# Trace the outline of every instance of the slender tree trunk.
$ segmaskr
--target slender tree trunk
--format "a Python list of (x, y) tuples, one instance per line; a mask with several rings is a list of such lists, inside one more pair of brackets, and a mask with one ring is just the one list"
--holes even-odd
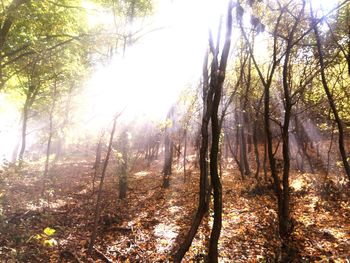
[(122, 158), (120, 170), (119, 181), (119, 198), (122, 199), (126, 197), (127, 185), (127, 180), (128, 162), (129, 144), (129, 140), (128, 135), (126, 131), (124, 131), (121, 136), (121, 142), (120, 142)]
[(113, 139), (116, 127), (116, 122), (121, 113), (120, 114), (116, 114), (116, 116), (114, 117), (112, 129), (111, 131), (109, 143), (106, 156), (104, 163), (101, 177), (99, 187), (95, 209), (94, 213), (94, 217), (93, 228), (91, 236), (88, 250), (89, 254), (91, 254), (93, 249), (94, 243), (97, 236), (97, 230), (99, 222), (100, 216), (101, 202), (103, 186), (107, 168), (112, 148)]
[(174, 148), (173, 142), (169, 135), (167, 131), (166, 130), (164, 145), (165, 148), (164, 153), (164, 158), (163, 177), (163, 188), (168, 188), (170, 185), (170, 176), (172, 173), (173, 152), (173, 148)]
[(245, 131), (249, 131), (249, 126), (250, 120), (249, 122), (248, 105), (248, 98), (251, 86), (251, 57), (249, 57), (248, 66), (248, 74), (246, 83), (245, 88), (245, 92), (243, 100), (243, 104), (241, 108), (240, 116), (242, 125), (242, 131), (241, 129), (242, 135), (242, 148), (241, 146), (244, 167), (245, 173), (245, 175), (250, 175), (250, 170), (247, 153), (247, 143), (248, 145), (248, 152), (251, 152), (251, 142), (249, 134), (245, 135)]
[(187, 126), (185, 127), (184, 136), (184, 145), (183, 160), (183, 166), (184, 178), (184, 182), (186, 182), (186, 159), (187, 155), (186, 157), (187, 153)]
[(53, 134), (53, 116), (55, 108), (56, 100), (56, 98), (57, 84), (55, 79), (54, 88), (54, 89), (51, 96), (52, 102), (51, 107), (49, 113), (49, 134), (47, 143), (46, 156), (44, 172), (43, 176), (42, 195), (44, 194), (46, 186), (45, 187), (45, 183), (47, 179), (49, 168), (50, 157), (52, 140)]
[[(239, 121), (238, 114), (238, 112), (236, 111), (234, 116), (236, 117), (234, 119), (236, 123), (235, 141), (235, 145), (234, 149), (230, 141), (229, 136), (227, 136), (228, 146), (233, 158), (235, 161), (239, 169), (242, 180), (246, 179), (245, 178), (244, 173), (244, 166), (242, 160), (242, 155), (240, 150), (239, 152), (239, 148), (241, 144), (240, 142), (241, 136), (240, 138), (241, 132), (241, 125)], [(239, 153), (239, 157), (238, 155)]]
[(330, 167), (330, 160), (331, 152), (333, 144), (334, 130), (334, 125), (332, 125), (331, 136), (330, 141), (329, 148), (327, 152), (327, 166), (325, 176), (325, 181), (324, 179), (325, 183), (327, 178), (328, 178)]
[(266, 134), (264, 137), (264, 154), (263, 163), (264, 179), (265, 183), (266, 183), (268, 179), (267, 178), (267, 143)]
[(93, 167), (94, 171), (94, 173), (92, 181), (92, 188), (93, 194), (95, 191), (95, 183), (96, 177), (100, 170), (101, 161), (102, 147), (102, 142), (104, 135), (104, 130), (102, 130), (100, 136), (96, 149), (96, 153), (95, 162)]
[(196, 234), (203, 218), (206, 213), (209, 206), (209, 201), (207, 191), (208, 193), (208, 166), (207, 162), (208, 152), (208, 129), (210, 118), (210, 113), (212, 106), (212, 100), (210, 99), (212, 96), (212, 92), (209, 88), (208, 79), (208, 53), (206, 53), (204, 62), (203, 67), (203, 110), (201, 130), (201, 139), (199, 153), (200, 178), (199, 189), (199, 201), (197, 210), (189, 231), (188, 232), (185, 238), (176, 252), (173, 257), (174, 263), (180, 263), (188, 250), (189, 249)]
[(22, 125), (21, 136), (21, 146), (18, 158), (20, 163), (23, 161), (25, 149), (26, 149), (26, 143), (27, 127), (29, 108), (27, 102), (24, 106), (23, 111)]
[(239, 131), (240, 140), (239, 138), (240, 152), (240, 161), (242, 165), (244, 171), (244, 175), (248, 175), (250, 174), (250, 170), (248, 161), (247, 152), (247, 145), (245, 133), (244, 129), (246, 125), (244, 114), (242, 111), (241, 111), (239, 115), (240, 117), (240, 123), (241, 125)]
[(260, 183), (260, 176), (259, 178), (260, 171), (260, 167), (259, 152), (258, 148), (257, 129), (257, 115), (255, 121), (254, 119), (253, 127), (253, 131), (252, 135), (253, 139), (254, 151), (256, 164), (256, 168), (255, 177), (259, 186)]
[(172, 166), (174, 150), (174, 145), (173, 141), (171, 137), (174, 123), (173, 117), (174, 111), (174, 106), (173, 108), (172, 106), (167, 115), (167, 121), (171, 121), (170, 127), (166, 127), (165, 129), (164, 136), (164, 156), (163, 177), (163, 188), (168, 188), (170, 185), (170, 177), (172, 173)]
[[(225, 41), (221, 55), (220, 64), (217, 62), (214, 54), (214, 60), (212, 66), (210, 85), (210, 89), (213, 89), (213, 102), (211, 114), (212, 140), (210, 155), (210, 176), (213, 189), (214, 216), (213, 220), (213, 224), (209, 244), (208, 261), (214, 263), (218, 262), (218, 242), (220, 235), (222, 224), (222, 189), (221, 180), (218, 173), (218, 157), (221, 128), (219, 124), (218, 111), (220, 103), (228, 58), (231, 44), (232, 26), (232, 16), (233, 2), (230, 0), (227, 12), (226, 31)], [(216, 55), (218, 54), (218, 49)]]
[(220, 130), (218, 116), (217, 117), (219, 102), (220, 100), (222, 87), (218, 86), (220, 87), (215, 87), (215, 93), (213, 103), (213, 110), (211, 115), (212, 131), (212, 142), (210, 154), (210, 170), (211, 182), (213, 187), (214, 209), (214, 220), (211, 234), (210, 238), (208, 260), (209, 258), (209, 262), (218, 262), (218, 242), (220, 235), (222, 223), (222, 190), (221, 179), (219, 178), (218, 167), (218, 158), (219, 148)]

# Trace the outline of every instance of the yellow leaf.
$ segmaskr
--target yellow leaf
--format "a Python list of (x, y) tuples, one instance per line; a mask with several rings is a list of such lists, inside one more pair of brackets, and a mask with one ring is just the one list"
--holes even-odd
[(53, 235), (56, 231), (56, 230), (49, 227), (47, 227), (44, 229), (44, 233), (48, 236), (49, 236)]
[(42, 238), (43, 237), (39, 234), (35, 235), (34, 238), (38, 240)]

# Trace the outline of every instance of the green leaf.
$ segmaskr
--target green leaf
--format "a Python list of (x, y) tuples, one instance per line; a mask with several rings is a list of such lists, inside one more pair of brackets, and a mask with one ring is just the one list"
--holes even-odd
[(44, 233), (48, 236), (52, 236), (56, 231), (56, 230), (49, 227), (47, 227), (44, 229)]

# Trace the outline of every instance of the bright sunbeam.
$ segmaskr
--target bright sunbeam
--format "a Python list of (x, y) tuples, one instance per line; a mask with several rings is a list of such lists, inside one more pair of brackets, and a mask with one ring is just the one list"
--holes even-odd
[(116, 112), (123, 110), (123, 118), (130, 121), (135, 118), (144, 117), (159, 120), (164, 119), (168, 110), (176, 101), (181, 90), (191, 85), (197, 85), (201, 76), (202, 65), (205, 51), (208, 41), (208, 31), (209, 27), (217, 28), (220, 14), (225, 10), (227, 1), (201, 1), (197, 0), (189, 1), (181, 0), (177, 1), (159, 1), (155, 15), (152, 19), (153, 28), (157, 29), (147, 34), (134, 44), (126, 48), (125, 56), (114, 55), (110, 63), (106, 66), (98, 66), (96, 71), (87, 83), (85, 104), (89, 105), (85, 115), (87, 121), (91, 123), (94, 127), (106, 124)]

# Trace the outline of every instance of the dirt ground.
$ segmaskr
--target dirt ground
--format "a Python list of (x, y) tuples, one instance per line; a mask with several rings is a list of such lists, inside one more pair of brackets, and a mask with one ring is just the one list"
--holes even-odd
[[(169, 189), (162, 189), (161, 163), (155, 162), (149, 167), (145, 164), (135, 168), (128, 178), (129, 187), (126, 200), (118, 200), (118, 180), (113, 165), (109, 168), (103, 193), (102, 211), (95, 248), (92, 255), (88, 255), (87, 250), (92, 226), (96, 195), (92, 188), (92, 161), (76, 161), (57, 164), (51, 169), (49, 178), (45, 184), (45, 195), (41, 194), (43, 186), (41, 167), (36, 164), (26, 164), (20, 171), (12, 166), (5, 167), (0, 176), (0, 262), (169, 262), (171, 254), (176, 248), (188, 229), (196, 209), (198, 194), (198, 171), (193, 168), (185, 183), (182, 171), (175, 169)], [(349, 188), (332, 183), (323, 183), (319, 174), (292, 173), (291, 190), (294, 232), (289, 241), (282, 242), (277, 235), (276, 200), (271, 186), (264, 184), (258, 189), (253, 178), (248, 177), (243, 182), (236, 169), (232, 168), (223, 171), (223, 200), (224, 204), (223, 227), (219, 244), (220, 262), (350, 262), (350, 219)], [(186, 255), (184, 262), (203, 262), (210, 231), (212, 216), (210, 212), (202, 224), (190, 250)]]

